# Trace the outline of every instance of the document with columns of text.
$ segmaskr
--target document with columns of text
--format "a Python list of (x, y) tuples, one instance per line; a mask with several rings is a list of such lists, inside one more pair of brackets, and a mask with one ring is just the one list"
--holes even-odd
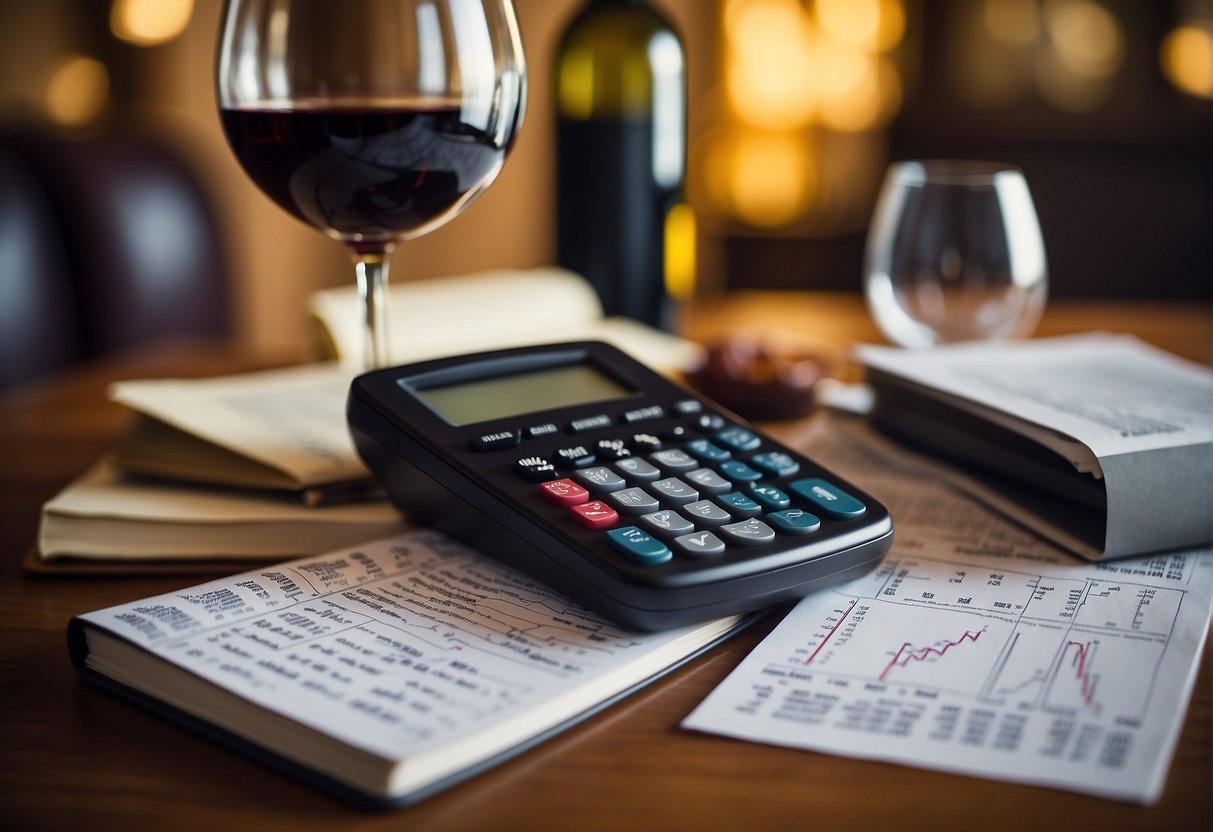
[(543, 585), (434, 532), (421, 531), (254, 571), (77, 617), (68, 628), (73, 663), (83, 678), (355, 802), (377, 805), (413, 803), (530, 746), (666, 672), (735, 630), (737, 616), (655, 634), (626, 631), (583, 609)]
[(1121, 800), (1151, 804), (1160, 796), (1202, 656), (1213, 596), (1213, 549), (1188, 550), (1094, 565), (1081, 561), (932, 477), (935, 464), (882, 440), (862, 425), (822, 417), (792, 442), (887, 503), (897, 522), (893, 547), (882, 567), (868, 576), (804, 600), (684, 722), (685, 727), (749, 740), (1076, 791)]

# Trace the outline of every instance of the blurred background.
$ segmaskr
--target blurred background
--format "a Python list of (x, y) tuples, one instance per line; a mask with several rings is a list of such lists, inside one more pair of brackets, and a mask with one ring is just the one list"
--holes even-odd
[[(1211, 287), (1211, 95), (1213, 88), (1210, 0), (654, 0), (678, 27), (687, 48), (689, 88), (689, 201), (695, 212), (694, 275), (698, 293), (737, 289), (815, 289), (860, 292), (863, 239), (877, 190), (889, 160), (920, 157), (984, 158), (1021, 165), (1035, 197), (1049, 257), (1052, 296), (1184, 298), (1208, 304)], [(343, 249), (287, 216), (249, 182), (226, 147), (217, 116), (212, 73), (221, 0), (0, 0), (0, 292), (1, 348), (38, 337), (12, 299), (31, 274), (97, 273), (110, 281), (88, 304), (125, 304), (122, 277), (138, 269), (167, 285), (197, 274), (213, 277), (214, 291), (168, 294), (155, 314), (259, 348), (296, 350), (312, 336), (304, 306), (311, 291), (352, 281)], [(524, 130), (498, 182), (465, 214), (432, 234), (402, 245), (393, 260), (393, 282), (493, 268), (542, 266), (555, 260), (551, 63), (558, 36), (581, 0), (515, 0), (528, 60), (529, 100)], [(138, 321), (109, 333), (85, 321), (83, 343), (59, 349), (78, 355), (119, 347), (138, 336)], [(53, 306), (63, 289), (47, 278), (34, 305)], [(124, 221), (117, 207), (138, 196), (133, 218)]]

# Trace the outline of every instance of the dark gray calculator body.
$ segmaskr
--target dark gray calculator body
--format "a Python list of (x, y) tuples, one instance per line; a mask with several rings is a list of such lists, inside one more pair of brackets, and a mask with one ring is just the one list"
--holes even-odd
[(748, 611), (804, 595), (865, 573), (877, 564), (892, 544), (892, 522), (887, 510), (872, 497), (714, 405), (684, 390), (612, 347), (595, 341), (527, 347), (434, 360), (367, 373), (352, 382), (346, 413), (358, 451), (392, 499), (412, 520), (441, 530), (525, 572), (624, 625), (652, 630)]

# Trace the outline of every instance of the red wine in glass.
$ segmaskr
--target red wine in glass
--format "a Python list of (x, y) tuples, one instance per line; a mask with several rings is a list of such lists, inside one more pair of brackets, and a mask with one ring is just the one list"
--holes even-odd
[(513, 130), (507, 136), (491, 136), (463, 121), (459, 107), (435, 102), (372, 107), (324, 102), (311, 105), (305, 102), (286, 108), (221, 108), (221, 120), (228, 142), (248, 175), (268, 196), (294, 216), (357, 249), (376, 250), (386, 242), (418, 236), (447, 220), (483, 189), (503, 163), (513, 140)]
[(496, 178), (522, 124), (526, 95), (526, 67), (512, 0), (226, 0), (221, 24), (216, 66), (217, 98), (226, 137), (243, 168), (256, 184), (286, 211), (342, 243), (351, 254), (360, 300), (365, 368), (387, 366), (391, 357), (387, 334), (388, 273), (391, 256), (398, 243), (427, 233), (455, 217)]

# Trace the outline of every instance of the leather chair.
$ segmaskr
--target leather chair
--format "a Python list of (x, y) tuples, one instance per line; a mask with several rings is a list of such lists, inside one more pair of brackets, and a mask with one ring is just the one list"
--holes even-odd
[(22, 157), (0, 143), (0, 390), (51, 372), (81, 358), (81, 348), (75, 303), (61, 228), (44, 186)]
[(5, 354), (0, 386), (32, 378), (68, 363), (175, 334), (218, 336), (228, 333), (229, 314), (225, 281), (225, 252), (209, 200), (194, 173), (175, 151), (145, 139), (115, 136), (82, 140), (25, 130), (0, 136), (3, 182), (16, 182), (17, 190), (0, 194), (0, 304), (4, 323), (0, 344)]

